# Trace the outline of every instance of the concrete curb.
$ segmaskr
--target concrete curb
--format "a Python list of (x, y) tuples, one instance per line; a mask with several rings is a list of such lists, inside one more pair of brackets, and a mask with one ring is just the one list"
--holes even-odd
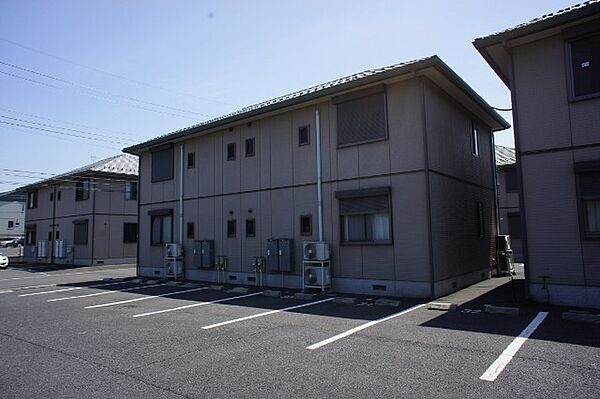
[(355, 305), (357, 302), (357, 298), (349, 297), (335, 297), (333, 301), (334, 303), (343, 304)]
[(249, 289), (244, 287), (235, 287), (231, 289), (226, 291), (228, 293), (234, 293), (245, 294), (249, 292)]
[(147, 285), (156, 284), (158, 283), (158, 280), (148, 280), (143, 283), (145, 284), (149, 284)]
[(301, 300), (310, 300), (315, 299), (316, 295), (315, 294), (301, 293), (297, 293), (295, 294), (294, 295), (294, 299)]
[(218, 291), (222, 291), (224, 288), (224, 286), (220, 285), (210, 285), (209, 288), (209, 290)]
[(143, 282), (143, 280), (139, 278), (134, 278), (136, 279), (129, 280), (133, 283), (134, 283), (138, 284)]
[(501, 314), (514, 316), (518, 316), (519, 314), (519, 308), (513, 307), (506, 307), (494, 306), (487, 304), (485, 306), (484, 304), (485, 312), (485, 313), (492, 314)]
[(281, 291), (271, 290), (266, 290), (262, 292), (263, 297), (264, 296), (273, 297), (281, 297), (282, 294)]
[(171, 287), (175, 286), (179, 286), (179, 283), (175, 281), (170, 281), (166, 283), (166, 286), (170, 286)]
[(431, 302), (427, 304), (427, 309), (431, 310), (448, 311), (454, 311), (458, 308), (456, 303), (444, 302)]
[(195, 288), (200, 286), (199, 284), (193, 283), (186, 283), (182, 285), (182, 287), (191, 288)]
[(389, 299), (385, 298), (381, 298), (376, 300), (375, 299), (374, 305), (377, 306), (382, 306), (399, 307), (400, 305), (400, 301), (398, 300)]
[(562, 313), (562, 319), (566, 321), (581, 322), (585, 323), (600, 324), (600, 314), (594, 314), (582, 312), (567, 311)]

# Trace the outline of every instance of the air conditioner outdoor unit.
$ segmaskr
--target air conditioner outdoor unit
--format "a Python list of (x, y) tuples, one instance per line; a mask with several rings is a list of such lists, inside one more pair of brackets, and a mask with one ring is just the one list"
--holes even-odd
[(43, 258), (48, 256), (48, 241), (43, 240), (39, 240), (37, 243), (37, 257), (39, 258)]
[(66, 244), (65, 240), (60, 239), (62, 240), (56, 240), (54, 244), (55, 246), (55, 257), (60, 258), (65, 258), (66, 256)]
[(169, 258), (174, 257), (178, 257), (182, 256), (182, 245), (178, 243), (169, 243), (165, 245), (165, 257)]
[(331, 284), (331, 278), (330, 267), (328, 266), (321, 267), (321, 266), (315, 267), (305, 267), (304, 274), (304, 282), (305, 286), (326, 286)]
[(303, 254), (304, 260), (315, 261), (325, 261), (330, 259), (330, 248), (329, 243), (322, 241), (303, 241)]
[(166, 266), (165, 275), (168, 276), (177, 276), (182, 274), (183, 267), (182, 261), (176, 260), (172, 260), (174, 261), (168, 261), (166, 262)]

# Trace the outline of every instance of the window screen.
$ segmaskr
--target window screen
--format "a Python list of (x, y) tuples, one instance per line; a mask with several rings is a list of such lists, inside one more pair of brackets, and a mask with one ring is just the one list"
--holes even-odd
[(312, 216), (310, 215), (304, 215), (300, 216), (300, 234), (304, 236), (311, 236), (312, 234)]
[(125, 184), (125, 200), (137, 200), (138, 188), (138, 183), (134, 181), (127, 181)]
[(91, 180), (87, 179), (86, 180), (80, 181), (76, 183), (76, 187), (75, 200), (78, 201), (87, 200), (89, 199), (90, 185), (90, 181)]
[(236, 220), (228, 220), (227, 223), (227, 236), (230, 237), (236, 237)]
[(250, 219), (247, 219), (246, 222), (246, 237), (255, 237), (256, 235), (256, 222), (254, 218)]
[(338, 146), (342, 146), (384, 139), (387, 137), (386, 105), (385, 96), (385, 91), (343, 101), (337, 103), (337, 134)]
[(123, 242), (126, 243), (136, 243), (138, 238), (138, 228), (137, 223), (124, 223), (123, 226)]
[(188, 169), (195, 168), (195, 152), (189, 152), (187, 155), (187, 167)]
[(172, 146), (168, 146), (170, 147), (155, 150), (151, 153), (152, 159), (152, 182), (156, 182), (173, 179), (174, 157), (174, 150)]
[(80, 221), (74, 222), (74, 237), (73, 241), (74, 245), (88, 245), (88, 221), (86, 220), (84, 221)]
[(246, 157), (250, 157), (255, 155), (255, 140), (254, 138), (250, 138), (245, 140), (245, 155)]
[(309, 125), (305, 125), (298, 128), (298, 145), (301, 146), (310, 144), (310, 129)]
[(574, 41), (570, 43), (571, 57), (571, 66), (573, 82), (572, 83), (574, 97), (578, 97), (600, 93), (600, 34), (596, 34), (591, 36)]
[(505, 176), (506, 192), (516, 192), (519, 190), (518, 183), (518, 179), (516, 166), (512, 166), (514, 167), (509, 167), (505, 169)]
[(227, 146), (227, 159), (228, 161), (237, 159), (236, 158), (236, 143), (229, 143)]

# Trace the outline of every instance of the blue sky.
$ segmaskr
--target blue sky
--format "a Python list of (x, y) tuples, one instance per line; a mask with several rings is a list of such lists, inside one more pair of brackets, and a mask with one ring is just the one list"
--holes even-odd
[[(430, 55), (437, 54), (493, 106), (510, 108), (509, 92), (473, 47), (472, 40), (571, 5), (573, 1), (545, 0), (523, 2), (514, 0), (494, 1), (352, 1), (48, 1), (0, 0), (0, 171), (0, 193), (42, 177), (38, 172), (60, 173), (118, 153), (124, 146), (176, 130), (241, 107), (353, 73)], [(496, 134), (497, 144), (512, 145), (512, 131)], [(510, 122), (511, 113), (501, 113)], [(8, 170), (37, 172), (32, 174)]]

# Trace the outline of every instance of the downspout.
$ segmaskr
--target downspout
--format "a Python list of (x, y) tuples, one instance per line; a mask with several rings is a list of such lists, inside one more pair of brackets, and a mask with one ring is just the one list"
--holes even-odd
[(184, 234), (183, 223), (184, 218), (183, 211), (183, 198), (184, 192), (183, 187), (184, 177), (183, 179), (184, 167), (184, 146), (183, 142), (180, 146), (180, 162), (179, 185), (179, 244), (183, 247), (183, 232)]
[(495, 224), (496, 236), (500, 235), (499, 219), (500, 221), (499, 206), (498, 190), (497, 171), (496, 161), (495, 146), (495, 139), (494, 132), (490, 130), (490, 135), (492, 166), (492, 173), (493, 181), (494, 195), (495, 201), (494, 199), (495, 217), (496, 215)]
[(141, 159), (141, 153), (138, 157), (138, 167), (137, 190), (137, 230), (136, 235), (137, 233), (136, 257), (136, 276), (140, 278), (140, 218), (141, 191), (141, 162), (140, 157)]
[(90, 266), (94, 264), (94, 254), (95, 232), (96, 234), (95, 225), (95, 219), (96, 213), (95, 215), (96, 205), (96, 184), (95, 179), (90, 179), (90, 189), (91, 187), (93, 193), (92, 198), (92, 218), (91, 251), (91, 262)]
[(318, 209), (318, 240), (323, 242), (323, 210), (322, 187), (322, 181), (321, 158), (321, 143), (320, 120), (320, 113), (317, 107), (315, 111), (316, 139), (316, 147), (317, 187)]
[(55, 243), (56, 225), (56, 204), (57, 200), (56, 195), (56, 186), (53, 187), (53, 192), (52, 196), (53, 200), (52, 221), (52, 234), (51, 238), (52, 238), (49, 243), (51, 254), (51, 264), (54, 264), (55, 258), (55, 248), (54, 241)]

